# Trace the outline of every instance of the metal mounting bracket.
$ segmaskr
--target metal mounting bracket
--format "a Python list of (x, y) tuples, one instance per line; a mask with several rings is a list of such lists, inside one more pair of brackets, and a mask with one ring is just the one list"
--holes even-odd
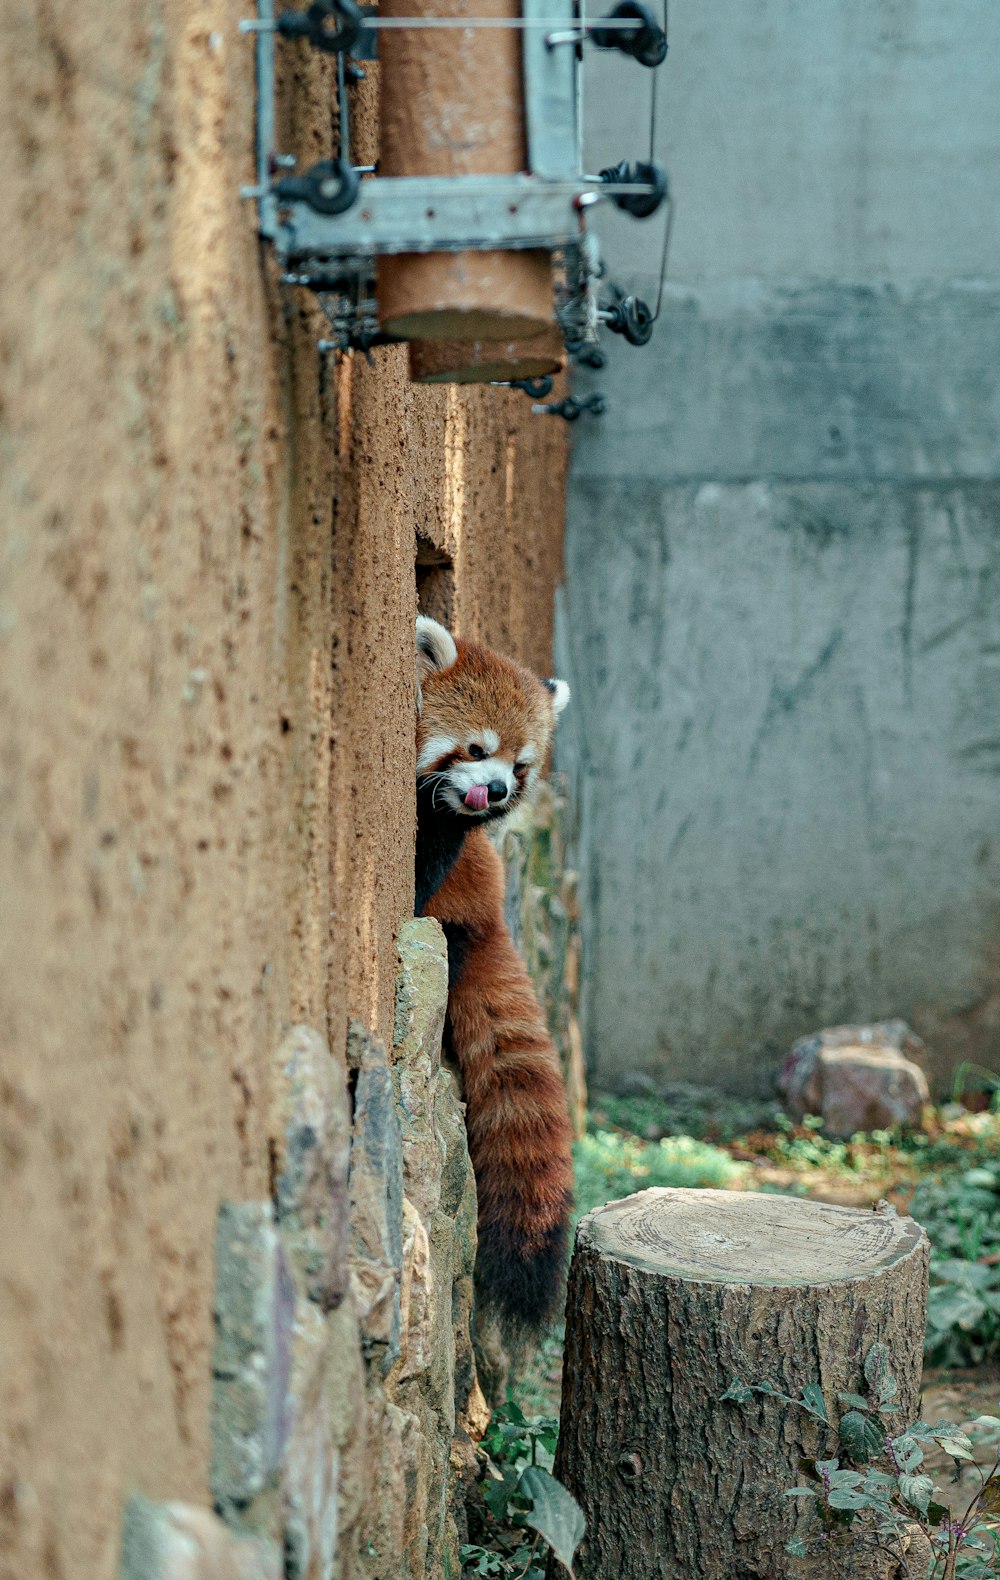
[[(601, 271), (595, 240), (585, 229), (586, 208), (603, 198), (640, 217), (653, 210), (665, 194), (665, 178), (654, 166), (619, 164), (594, 177), (583, 174), (581, 139), (581, 45), (586, 36), (624, 38), (638, 11), (649, 18), (639, 0), (629, 0), (599, 26), (582, 19), (580, 0), (522, 0), (522, 15), (510, 24), (521, 28), (528, 173), (469, 177), (382, 177), (350, 164), (346, 52), (370, 59), (379, 26), (410, 25), (405, 19), (385, 19), (342, 0), (352, 19), (343, 34), (325, 30), (332, 15), (338, 25), (345, 12), (326, 1), (304, 13), (275, 12), (275, 0), (257, 0), (257, 17), (240, 25), (256, 37), (256, 183), (242, 193), (257, 202), (260, 234), (271, 242), (284, 267), (283, 280), (316, 290), (331, 321), (335, 338), (323, 345), (368, 349), (380, 340), (374, 294), (375, 259), (386, 254), (542, 249), (561, 259), (564, 283), (557, 291), (557, 316), (567, 341), (595, 341), (600, 318), (595, 289)], [(283, 175), (296, 161), (276, 151), (276, 42), (281, 35), (307, 38), (318, 47), (337, 54), (342, 157), (293, 176)], [(428, 18), (411, 24), (442, 25), (453, 20)]]

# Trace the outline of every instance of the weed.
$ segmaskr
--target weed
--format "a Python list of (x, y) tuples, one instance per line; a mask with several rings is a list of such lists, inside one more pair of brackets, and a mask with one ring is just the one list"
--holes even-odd
[(656, 1142), (646, 1142), (603, 1129), (592, 1129), (577, 1145), (575, 1151), (576, 1181), (576, 1209), (579, 1216), (601, 1204), (652, 1186), (665, 1186), (733, 1188), (746, 1172), (745, 1166), (734, 1161), (725, 1151), (687, 1136), (668, 1137)]
[[(768, 1383), (748, 1385), (735, 1379), (722, 1398), (745, 1406), (757, 1392), (802, 1410), (831, 1431), (830, 1455), (800, 1462), (808, 1483), (788, 1489), (785, 1496), (811, 1500), (812, 1529), (792, 1537), (785, 1549), (794, 1557), (806, 1557), (839, 1540), (849, 1528), (869, 1547), (893, 1557), (910, 1580), (919, 1573), (925, 1580), (968, 1580), (999, 1575), (997, 1533), (1000, 1526), (1000, 1453), (987, 1470), (975, 1465), (979, 1482), (965, 1510), (957, 1515), (936, 1499), (933, 1478), (922, 1469), (926, 1446), (937, 1445), (960, 1467), (963, 1462), (975, 1463), (972, 1441), (964, 1431), (949, 1420), (930, 1424), (921, 1419), (901, 1429), (896, 1424), (898, 1386), (891, 1372), (886, 1346), (876, 1343), (866, 1355), (858, 1392), (839, 1392), (837, 1421), (817, 1384), (808, 1385), (797, 1400)], [(975, 1424), (990, 1442), (1000, 1441), (1000, 1418), (985, 1415)]]
[(928, 1298), (926, 1350), (929, 1361), (950, 1367), (976, 1364), (1000, 1351), (1000, 1171), (981, 1167), (919, 1184), (910, 1203), (910, 1214), (925, 1227), (931, 1242), (931, 1286)]
[(592, 1115), (597, 1125), (625, 1131), (648, 1140), (655, 1140), (665, 1136), (687, 1136), (699, 1140), (723, 1143), (762, 1127), (773, 1129), (781, 1109), (774, 1101), (739, 1098), (712, 1088), (676, 1081), (664, 1087), (661, 1095), (623, 1096), (602, 1095), (595, 1098)]
[(481, 1484), (483, 1530), (474, 1534), (490, 1538), (485, 1542), (467, 1544), (461, 1551), (464, 1575), (494, 1575), (506, 1580), (544, 1580), (546, 1556), (538, 1550), (542, 1542), (572, 1578), (572, 1560), (584, 1533), (584, 1518), (574, 1498), (550, 1472), (558, 1433), (558, 1421), (553, 1417), (528, 1417), (510, 1394), (505, 1406), (495, 1412), (482, 1442), (487, 1472)]

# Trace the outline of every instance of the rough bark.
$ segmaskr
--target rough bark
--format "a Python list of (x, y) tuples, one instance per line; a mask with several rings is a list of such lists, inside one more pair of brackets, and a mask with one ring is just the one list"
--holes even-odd
[(809, 1383), (819, 1384), (835, 1418), (837, 1390), (864, 1391), (862, 1362), (876, 1340), (888, 1345), (903, 1421), (915, 1415), (919, 1393), (928, 1255), (926, 1236), (910, 1219), (773, 1196), (657, 1188), (597, 1209), (580, 1223), (569, 1282), (561, 1433), (555, 1472), (581, 1502), (588, 1532), (575, 1569), (580, 1580), (783, 1580), (787, 1576), (886, 1577), (894, 1566), (863, 1557), (849, 1539), (805, 1564), (785, 1556), (785, 1543), (810, 1516), (803, 1500), (785, 1499), (784, 1490), (801, 1482), (800, 1458), (836, 1454), (836, 1433), (781, 1402), (756, 1395), (746, 1406), (720, 1400), (732, 1381), (771, 1383), (794, 1398)]

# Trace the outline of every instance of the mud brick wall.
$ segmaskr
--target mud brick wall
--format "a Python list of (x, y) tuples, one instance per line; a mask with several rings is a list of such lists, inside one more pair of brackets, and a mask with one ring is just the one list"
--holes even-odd
[[(468, 1300), (468, 1207), (457, 1102), (435, 1073), (410, 1077), (397, 997), (400, 929), (412, 907), (412, 623), (418, 600), (547, 672), (552, 591), (560, 570), (564, 432), (517, 393), (412, 389), (403, 351), (325, 360), (316, 350), (325, 322), (309, 298), (281, 288), (238, 187), (252, 178), (253, 61), (236, 0), (140, 0), (122, 17), (94, 4), (12, 2), (0, 34), (0, 148), (8, 204), (0, 251), (0, 1159), (0, 1577), (11, 1580), (95, 1580), (165, 1573), (417, 1574), (455, 1552), (446, 1488), (455, 1424), (472, 1382), (463, 1316), (452, 1344), (441, 1345), (442, 1324)], [(308, 163), (335, 150), (331, 63), (292, 47), (283, 53), (280, 116), (284, 146)], [(401, 1134), (385, 1131), (385, 1168), (402, 1186), (373, 1218), (352, 1102), (384, 1111), (390, 1082)], [(358, 158), (374, 158), (375, 69), (357, 91)], [(262, 1395), (241, 1375), (240, 1344), (268, 1359)], [(425, 1110), (408, 1133), (403, 1091), (423, 1081)], [(381, 1304), (361, 1251), (393, 1270)], [(365, 1027), (370, 1052), (348, 1067), (350, 1022)], [(441, 1218), (459, 1218), (450, 1248)]]

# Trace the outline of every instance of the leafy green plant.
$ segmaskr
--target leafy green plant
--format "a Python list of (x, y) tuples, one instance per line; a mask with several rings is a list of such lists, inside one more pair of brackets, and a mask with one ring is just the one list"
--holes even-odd
[(805, 1172), (814, 1171), (851, 1177), (871, 1170), (872, 1155), (881, 1153), (888, 1166), (888, 1150), (892, 1143), (892, 1132), (876, 1131), (869, 1136), (859, 1134), (846, 1141), (829, 1139), (821, 1134), (823, 1122), (821, 1116), (807, 1115), (796, 1125), (787, 1115), (779, 1114), (776, 1119), (777, 1134), (771, 1144), (770, 1155), (774, 1161)]
[(736, 1162), (724, 1150), (687, 1136), (676, 1136), (645, 1144), (637, 1138), (594, 1128), (575, 1147), (576, 1211), (581, 1216), (595, 1206), (652, 1186), (665, 1186), (731, 1188), (746, 1174), (746, 1166)]
[(480, 1491), (490, 1519), (490, 1543), (469, 1544), (461, 1549), (464, 1575), (496, 1575), (505, 1580), (543, 1580), (544, 1562), (539, 1555), (539, 1544), (543, 1542), (572, 1578), (572, 1562), (585, 1530), (581, 1509), (569, 1492), (550, 1472), (558, 1434), (558, 1420), (548, 1416), (528, 1417), (510, 1394), (505, 1406), (495, 1412), (482, 1443), (487, 1469)]
[(601, 1095), (594, 1098), (595, 1124), (628, 1132), (646, 1140), (657, 1140), (664, 1136), (685, 1136), (717, 1143), (723, 1143), (762, 1128), (772, 1131), (782, 1110), (774, 1100), (740, 1098), (711, 1087), (682, 1082), (666, 1084), (659, 1095)]
[(977, 1364), (1000, 1351), (1000, 1259), (1000, 1220), (1000, 1175), (997, 1170), (980, 1167), (959, 1172), (945, 1179), (925, 1181), (915, 1191), (910, 1208), (911, 1215), (926, 1228), (931, 1242), (931, 1286), (928, 1299), (926, 1350), (929, 1361), (946, 1366)]
[[(745, 1406), (758, 1393), (804, 1411), (830, 1431), (829, 1456), (801, 1461), (806, 1483), (786, 1490), (786, 1496), (811, 1500), (815, 1516), (812, 1535), (795, 1535), (785, 1547), (791, 1556), (805, 1557), (852, 1529), (875, 1548), (893, 1557), (908, 1580), (979, 1580), (1000, 1575), (1000, 1551), (996, 1542), (1000, 1518), (1000, 1452), (987, 1469), (976, 1464), (971, 1438), (952, 1422), (919, 1420), (897, 1430), (893, 1416), (899, 1413), (898, 1390), (885, 1345), (875, 1344), (865, 1357), (863, 1391), (838, 1393), (836, 1422), (818, 1384), (808, 1384), (797, 1399), (768, 1384), (745, 1384), (736, 1378), (722, 1398)], [(936, 1486), (924, 1467), (925, 1449), (933, 1444), (953, 1459), (957, 1472), (965, 1461), (974, 1466), (978, 1484), (964, 1511), (956, 1514), (935, 1498)], [(1000, 1417), (982, 1416), (975, 1425), (993, 1442), (1000, 1440)]]

